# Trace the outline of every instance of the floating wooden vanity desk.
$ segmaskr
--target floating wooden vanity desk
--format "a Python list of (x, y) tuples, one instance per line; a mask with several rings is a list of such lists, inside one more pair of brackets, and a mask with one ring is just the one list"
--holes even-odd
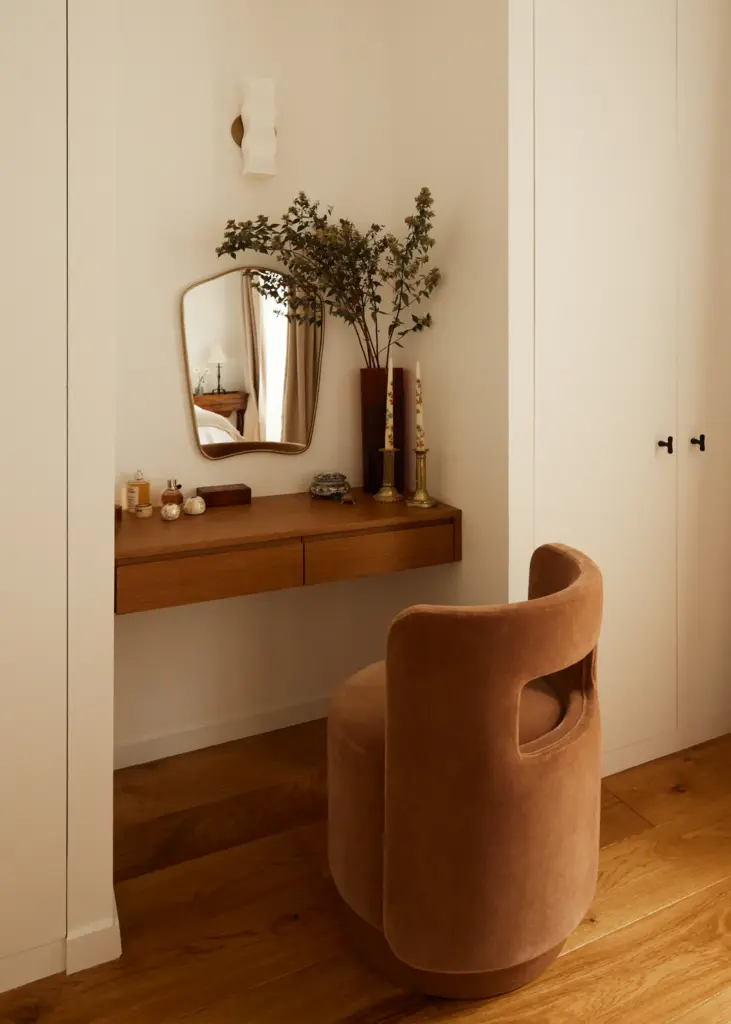
[(427, 510), (410, 508), (403, 504), (382, 505), (358, 491), (354, 505), (312, 499), (308, 493), (255, 498), (251, 505), (207, 510), (202, 516), (185, 516), (174, 522), (163, 522), (157, 513), (151, 519), (139, 519), (126, 512), (116, 534), (115, 570), (115, 613), (129, 613), (448, 563), (461, 560), (461, 511), (443, 503)]

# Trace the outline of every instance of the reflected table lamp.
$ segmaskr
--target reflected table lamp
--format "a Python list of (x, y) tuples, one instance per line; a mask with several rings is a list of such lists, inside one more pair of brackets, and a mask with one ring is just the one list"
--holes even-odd
[(211, 393), (219, 394), (228, 393), (221, 386), (221, 366), (227, 362), (227, 357), (222, 345), (219, 343), (213, 346), (209, 354), (208, 362), (217, 366), (217, 386)]

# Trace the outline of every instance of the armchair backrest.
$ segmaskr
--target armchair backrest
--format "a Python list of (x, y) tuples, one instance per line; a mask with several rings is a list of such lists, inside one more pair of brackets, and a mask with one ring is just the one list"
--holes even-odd
[[(395, 619), (388, 637), (384, 865), (384, 931), (392, 950), (406, 964), (429, 971), (499, 970), (529, 960), (566, 936), (581, 919), (595, 887), (598, 840), (600, 743), (595, 678), (595, 655), (602, 615), (602, 582), (599, 568), (583, 554), (557, 544), (538, 548), (532, 559), (528, 602), (485, 607), (416, 606)], [(561, 724), (547, 736), (521, 748), (517, 737), (521, 693), (526, 682), (548, 676), (563, 698), (567, 711)], [(514, 926), (522, 915), (525, 928)]]

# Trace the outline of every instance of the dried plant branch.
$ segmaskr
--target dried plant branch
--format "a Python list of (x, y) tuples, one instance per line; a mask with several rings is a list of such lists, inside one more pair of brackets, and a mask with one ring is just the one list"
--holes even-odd
[[(388, 359), (393, 345), (399, 346), (406, 335), (432, 327), (431, 314), (411, 314), (411, 324), (404, 325), (402, 312), (429, 299), (442, 278), (438, 268), (426, 269), (434, 243), (433, 233), (434, 205), (430, 191), (423, 187), (415, 199), (415, 213), (404, 220), (409, 230), (402, 242), (375, 222), (363, 233), (349, 219), (332, 220), (332, 206), (321, 212), (320, 203), (312, 201), (301, 191), (278, 223), (261, 214), (255, 220), (227, 222), (223, 243), (215, 250), (219, 256), (251, 251), (276, 257), (284, 271), (257, 271), (251, 275), (258, 290), (287, 309), (287, 317), (299, 322), (320, 323), (325, 309), (354, 328), (367, 367), (380, 367), (383, 354)], [(381, 345), (381, 318), (385, 318), (385, 344)]]

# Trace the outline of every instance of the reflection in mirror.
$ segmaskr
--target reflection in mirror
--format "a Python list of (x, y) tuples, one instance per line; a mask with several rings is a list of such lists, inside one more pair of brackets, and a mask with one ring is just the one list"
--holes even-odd
[(224, 273), (186, 289), (182, 303), (182, 326), (191, 393), (191, 407), (198, 444), (203, 454), (212, 459), (253, 450), (265, 450), (295, 453), (306, 450), (313, 432), (319, 385), (323, 336), (321, 302), (307, 303), (289, 298), (284, 276), (274, 271), (249, 267)]

